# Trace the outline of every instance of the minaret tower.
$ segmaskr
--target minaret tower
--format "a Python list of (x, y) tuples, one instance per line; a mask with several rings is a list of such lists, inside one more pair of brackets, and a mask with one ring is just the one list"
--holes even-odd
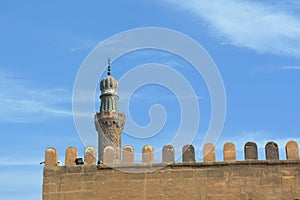
[(101, 103), (100, 108), (100, 112), (96, 112), (95, 117), (95, 126), (98, 133), (98, 160), (103, 162), (103, 152), (106, 147), (109, 146), (113, 147), (115, 151), (115, 156), (116, 154), (115, 160), (120, 160), (121, 158), (120, 153), (121, 155), (121, 134), (124, 127), (125, 121), (125, 117), (124, 113), (119, 113), (118, 102), (119, 97), (118, 94), (118, 83), (116, 79), (111, 76), (110, 58), (108, 60), (108, 69), (107, 75), (109, 75), (102, 80), (101, 79), (100, 86), (101, 93), (100, 97)]

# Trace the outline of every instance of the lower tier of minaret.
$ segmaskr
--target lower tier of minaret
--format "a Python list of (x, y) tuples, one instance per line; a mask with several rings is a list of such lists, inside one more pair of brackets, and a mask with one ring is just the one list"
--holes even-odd
[(99, 161), (103, 161), (103, 153), (106, 147), (111, 147), (114, 149), (115, 153), (115, 159), (116, 161), (121, 159), (121, 134), (124, 127), (125, 121), (125, 116), (123, 113), (113, 112), (111, 111), (107, 112), (103, 111), (95, 114), (95, 123), (96, 129), (98, 133), (98, 159)]

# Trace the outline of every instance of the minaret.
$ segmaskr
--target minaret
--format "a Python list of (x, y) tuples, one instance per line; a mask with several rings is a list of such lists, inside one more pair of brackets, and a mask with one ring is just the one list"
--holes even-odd
[(124, 113), (119, 113), (118, 102), (119, 97), (118, 94), (118, 83), (116, 79), (111, 76), (110, 58), (108, 60), (108, 70), (107, 74), (108, 76), (101, 80), (100, 85), (101, 94), (100, 96), (101, 104), (100, 108), (100, 112), (96, 112), (95, 117), (95, 126), (98, 133), (98, 160), (103, 162), (103, 152), (105, 147), (109, 146), (113, 147), (116, 153), (115, 160), (121, 160), (121, 134), (124, 127), (125, 121), (125, 117)]

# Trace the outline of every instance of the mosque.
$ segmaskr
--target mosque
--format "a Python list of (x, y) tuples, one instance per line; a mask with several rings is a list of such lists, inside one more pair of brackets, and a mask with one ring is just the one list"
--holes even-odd
[(236, 160), (236, 148), (234, 144), (229, 142), (223, 145), (223, 161), (216, 161), (214, 144), (204, 144), (203, 149), (203, 162), (196, 162), (194, 145), (188, 144), (182, 147), (182, 162), (175, 162), (174, 155), (174, 148), (168, 144), (162, 147), (162, 163), (154, 163), (154, 151), (152, 146), (145, 145), (142, 151), (142, 163), (135, 163), (133, 146), (121, 146), (122, 131), (124, 127), (126, 119), (125, 115), (119, 111), (118, 81), (111, 74), (110, 60), (108, 64), (107, 75), (100, 83), (101, 99), (100, 111), (95, 113), (94, 120), (96, 129), (98, 133), (98, 151), (93, 147), (86, 147), (83, 158), (78, 157), (77, 149), (72, 146), (66, 149), (64, 166), (58, 162), (58, 153), (54, 147), (46, 149), (45, 154), (42, 195), (42, 200), (88, 200), (111, 199), (188, 199), (213, 200), (217, 199), (240, 200), (277, 200), (281, 199), (292, 200), (300, 200), (300, 165), (298, 145), (295, 141), (289, 141), (286, 145), (286, 160), (279, 160), (278, 145), (274, 142), (268, 142), (265, 147), (266, 160), (258, 160), (257, 146), (255, 142), (247, 142), (244, 147), (245, 160)]

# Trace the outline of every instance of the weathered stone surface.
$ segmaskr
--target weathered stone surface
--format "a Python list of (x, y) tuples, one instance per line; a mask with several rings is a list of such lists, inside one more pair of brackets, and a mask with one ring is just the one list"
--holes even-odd
[(125, 164), (134, 164), (134, 148), (132, 146), (128, 145), (126, 146), (124, 146), (122, 154), (122, 163)]
[[(230, 200), (251, 199), (261, 200), (282, 199), (296, 199), (300, 197), (299, 174), (299, 170), (300, 160), (276, 162), (275, 163), (256, 160), (250, 162), (246, 161), (239, 161), (228, 164), (228, 162), (220, 162), (219, 164), (205, 163), (173, 163), (168, 166), (157, 171), (145, 173), (129, 173), (103, 166), (102, 169), (95, 165), (67, 166), (45, 166), (44, 170), (43, 191), (43, 200), (56, 199), (72, 200), (77, 199), (93, 200), (100, 199), (183, 199), (226, 199)], [(147, 167), (153, 168), (153, 165)]]
[(213, 144), (212, 143), (208, 143), (204, 145), (203, 150), (203, 155), (204, 153), (203, 158), (204, 162), (214, 161), (216, 160), (215, 155), (215, 148)]
[(258, 154), (257, 147), (256, 143), (252, 142), (247, 142), (244, 147), (245, 159), (247, 160), (252, 159), (257, 160), (258, 158)]
[(45, 166), (57, 166), (58, 164), (58, 154), (55, 148), (48, 148), (47, 150), (46, 148), (45, 155)]
[(163, 149), (162, 150), (162, 162), (166, 163), (170, 163), (175, 161), (175, 150), (173, 146), (171, 145), (164, 145)]
[(285, 149), (286, 151), (286, 159), (289, 160), (299, 160), (299, 151), (297, 142), (293, 141), (289, 141), (286, 145)]
[(42, 189), (43, 191), (47, 191), (52, 193), (53, 192), (59, 192), (57, 189), (57, 185), (54, 183), (46, 183), (48, 184), (43, 184), (43, 188)]
[(279, 158), (278, 145), (274, 142), (269, 142), (265, 145), (265, 149), (266, 159), (269, 160), (279, 160)]
[(74, 166), (69, 166), (66, 168), (67, 172), (67, 173), (71, 174), (72, 173), (77, 174), (82, 173), (83, 168), (82, 165), (76, 165)]
[(94, 147), (90, 146), (88, 147), (86, 147), (84, 151), (84, 163), (87, 165), (96, 164), (96, 149)]
[(195, 150), (193, 145), (189, 144), (188, 145), (184, 145), (184, 147), (182, 149), (182, 162), (195, 162)]
[(236, 160), (236, 149), (234, 144), (230, 142), (229, 142), (225, 144), (223, 148), (224, 161), (231, 161)]
[(154, 163), (154, 150), (152, 146), (148, 145), (147, 145), (143, 147), (142, 152), (142, 163), (149, 164)]
[(112, 164), (114, 163), (115, 155), (115, 151), (113, 147), (109, 146), (108, 146), (104, 148), (103, 156), (103, 160), (104, 164)]
[(76, 165), (75, 161), (78, 156), (78, 153), (76, 148), (74, 147), (71, 147), (67, 148), (65, 156), (65, 165)]
[(261, 182), (260, 184), (264, 186), (270, 186), (281, 185), (282, 183), (281, 176), (280, 178), (279, 170), (277, 168), (273, 168), (270, 170), (264, 170), (264, 171), (261, 178)]

